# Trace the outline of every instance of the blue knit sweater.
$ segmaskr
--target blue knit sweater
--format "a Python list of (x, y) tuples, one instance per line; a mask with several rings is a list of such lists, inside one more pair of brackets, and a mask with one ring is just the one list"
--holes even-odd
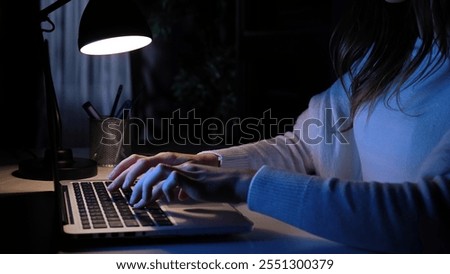
[[(298, 118), (292, 132), (287, 132), (272, 139), (214, 151), (222, 156), (222, 167), (252, 168), (258, 170), (251, 183), (247, 201), (250, 209), (273, 217), (322, 237), (352, 246), (379, 252), (411, 253), (428, 252), (450, 252), (450, 59), (446, 61), (431, 74), (421, 81), (403, 86), (398, 103), (394, 97), (379, 98), (371, 113), (367, 107), (360, 110), (354, 119), (352, 129), (343, 132), (339, 132), (349, 124), (342, 124), (349, 116), (349, 100), (341, 81), (337, 81), (328, 89), (312, 98), (307, 109)], [(349, 85), (349, 79), (344, 76), (343, 85)]]

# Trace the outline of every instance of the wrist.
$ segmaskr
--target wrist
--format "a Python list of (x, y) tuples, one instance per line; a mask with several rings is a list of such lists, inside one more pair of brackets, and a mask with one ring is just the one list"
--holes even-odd
[(201, 164), (212, 166), (219, 167), (221, 166), (222, 158), (222, 156), (218, 154), (211, 152), (202, 152), (197, 154), (197, 158), (196, 163)]

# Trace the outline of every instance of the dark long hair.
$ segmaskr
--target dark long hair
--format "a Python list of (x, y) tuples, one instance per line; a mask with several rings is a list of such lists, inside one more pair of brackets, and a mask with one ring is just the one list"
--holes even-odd
[[(351, 119), (361, 107), (368, 104), (371, 110), (376, 101), (384, 96), (389, 90), (394, 89), (393, 93), (388, 96), (396, 96), (398, 104), (398, 95), (400, 88), (427, 57), (435, 44), (440, 48), (441, 54), (437, 63), (439, 63), (449, 56), (450, 0), (407, 0), (401, 3), (392, 4), (381, 0), (351, 0), (349, 8), (342, 18), (331, 38), (330, 47), (333, 64), (337, 77), (342, 78), (345, 73), (349, 73), (351, 84), (347, 91), (351, 104)], [(412, 56), (416, 41), (420, 37), (423, 41), (416, 55)], [(368, 59), (358, 67), (355, 71), (355, 65), (364, 58)], [(436, 60), (427, 60), (429, 65), (436, 64)], [(426, 76), (421, 74), (418, 78), (412, 80), (417, 81)], [(389, 98), (384, 98), (387, 105)]]

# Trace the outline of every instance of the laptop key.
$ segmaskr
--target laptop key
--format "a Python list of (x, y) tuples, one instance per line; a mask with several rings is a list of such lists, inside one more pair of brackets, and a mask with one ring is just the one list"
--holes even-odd
[(80, 211), (80, 216), (82, 220), (82, 226), (87, 229), (91, 228), (90, 225), (94, 228), (121, 227), (156, 226), (169, 226), (173, 224), (165, 213), (156, 202), (144, 209), (135, 209), (130, 206), (128, 201), (131, 194), (131, 190), (118, 190), (110, 193), (106, 188), (108, 182), (97, 181), (91, 184), (83, 182), (76, 185), (76, 197)]
[(79, 184), (77, 183), (76, 182), (73, 186), (75, 192), (76, 202), (79, 209), (79, 212), (82, 225), (83, 229), (89, 229), (91, 228), (89, 220), (85, 206), (83, 200)]
[(123, 225), (119, 217), (119, 215), (117, 211), (114, 206), (112, 198), (109, 195), (104, 183), (102, 182), (94, 182), (94, 187), (96, 191), (98, 196), (109, 226), (112, 227), (123, 227)]
[(81, 189), (84, 195), (87, 206), (88, 211), (89, 213), (93, 228), (107, 228), (106, 222), (105, 220), (96, 196), (95, 197), (94, 189), (91, 184), (85, 183), (81, 183)]
[(142, 209), (134, 209), (134, 212), (138, 220), (142, 226), (154, 226), (155, 224), (148, 214), (148, 213), (146, 210)]

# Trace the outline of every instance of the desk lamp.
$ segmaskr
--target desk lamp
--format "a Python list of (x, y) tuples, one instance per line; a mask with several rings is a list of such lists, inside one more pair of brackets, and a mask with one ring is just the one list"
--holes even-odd
[[(145, 18), (133, 0), (90, 0), (86, 6), (81, 17), (79, 28), (78, 46), (81, 53), (89, 55), (106, 55), (127, 52), (141, 48), (151, 43), (151, 32)], [(97, 175), (97, 162), (91, 159), (79, 158), (74, 158), (71, 149), (63, 148), (61, 134), (62, 129), (58, 103), (52, 80), (47, 40), (42, 37), (42, 51), (44, 58), (44, 65), (43, 69), (48, 123), (50, 143), (50, 147), (46, 149), (44, 157), (42, 158), (24, 160), (19, 163), (19, 167), (15, 175), (23, 178), (39, 180), (52, 180), (54, 176), (54, 164), (58, 169), (58, 179), (77, 179), (91, 177)], [(48, 18), (49, 14), (69, 2), (71, 0), (57, 0), (52, 4), (40, 11), (40, 22), (50, 22), (52, 29), (43, 31), (51, 31), (55, 28), (53, 22)]]

